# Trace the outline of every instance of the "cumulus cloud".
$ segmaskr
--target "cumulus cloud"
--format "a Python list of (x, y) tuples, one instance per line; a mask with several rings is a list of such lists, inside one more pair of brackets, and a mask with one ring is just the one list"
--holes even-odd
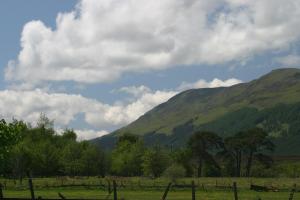
[(161, 91), (153, 91), (145, 93), (133, 101), (127, 104), (121, 104), (121, 103), (109, 105), (96, 100), (87, 98), (80, 95), (73, 95), (61, 93), (49, 93), (40, 90), (28, 91), (23, 91), (5, 90), (0, 92), (0, 107), (2, 118), (9, 119), (13, 118), (22, 119), (29, 122), (36, 122), (39, 117), (41, 112), (45, 113), (49, 118), (54, 119), (58, 125), (67, 125), (76, 118), (77, 114), (84, 114), (84, 118), (85, 122), (97, 128), (110, 129), (113, 127), (118, 127), (130, 123), (155, 106), (167, 100), (175, 94), (175, 92)]
[(122, 0), (81, 0), (72, 12), (58, 14), (55, 28), (48, 27), (41, 21), (31, 21), (24, 26), (21, 38), (21, 51), (16, 59), (8, 63), (5, 73), (5, 79), (20, 82), (24, 82), (36, 85), (46, 81), (60, 81), (69, 80), (84, 83), (108, 82), (119, 78), (123, 73), (165, 69), (169, 67), (200, 64), (221, 64), (230, 61), (239, 61), (259, 53), (287, 48), (292, 43), (299, 40), (300, 32), (300, 1), (290, 0), (262, 0), (258, 1), (250, 0), (166, 0), (162, 1), (158, 0)]
[(106, 131), (102, 130), (103, 131), (97, 131), (89, 129), (86, 129), (82, 130), (74, 130), (77, 136), (77, 139), (80, 140), (87, 140), (103, 136), (108, 134), (110, 132)]
[[(109, 132), (104, 130), (96, 131), (98, 130), (88, 129), (74, 129), (76, 130), (72, 130), (76, 133), (77, 137), (78, 142), (79, 141), (88, 140), (99, 137), (109, 134)], [(57, 128), (56, 129), (56, 133), (60, 135), (65, 131), (65, 129)]]
[(224, 87), (228, 87), (237, 84), (242, 83), (242, 81), (238, 79), (232, 78), (224, 81), (216, 78), (209, 82), (205, 80), (201, 79), (193, 83), (190, 83), (184, 82), (177, 88), (180, 90), (184, 90), (198, 88), (207, 88)]

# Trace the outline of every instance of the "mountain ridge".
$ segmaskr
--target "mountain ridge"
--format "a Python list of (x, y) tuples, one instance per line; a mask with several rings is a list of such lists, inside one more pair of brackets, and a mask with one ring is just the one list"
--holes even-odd
[[(295, 68), (284, 68), (275, 70), (255, 80), (246, 83), (242, 83), (228, 87), (193, 89), (181, 92), (168, 100), (168, 101), (157, 106), (143, 115), (135, 121), (128, 125), (110, 134), (99, 139), (93, 140), (93, 142), (101, 144), (103, 146), (109, 146), (114, 142), (107, 142), (110, 140), (115, 140), (117, 136), (123, 133), (128, 132), (142, 136), (148, 144), (155, 143), (156, 137), (161, 139), (163, 134), (168, 137), (163, 140), (174, 140), (175, 135), (180, 140), (184, 141), (188, 135), (197, 130), (209, 130), (221, 123), (227, 129), (218, 134), (222, 136), (233, 134), (233, 133), (223, 135), (224, 131), (230, 132), (228, 123), (234, 123), (238, 125), (232, 125), (233, 130), (238, 131), (243, 127), (247, 127), (246, 125), (253, 117), (269, 119), (268, 112), (279, 112), (284, 111), (293, 113), (292, 110), (298, 108), (300, 100), (300, 70)], [(273, 131), (268, 128), (269, 124), (257, 123), (252, 122), (251, 125), (256, 126), (261, 126), (271, 133)], [(245, 121), (238, 123), (240, 119), (235, 117), (238, 115), (245, 115)], [(288, 127), (295, 127), (286, 122), (287, 121), (277, 115), (279, 121), (285, 121)], [(293, 105), (290, 107), (280, 107), (280, 105)], [(293, 118), (293, 123), (300, 124), (297, 121), (298, 114), (295, 121)], [(278, 137), (284, 135), (279, 132)], [(219, 121), (223, 119), (222, 123)]]

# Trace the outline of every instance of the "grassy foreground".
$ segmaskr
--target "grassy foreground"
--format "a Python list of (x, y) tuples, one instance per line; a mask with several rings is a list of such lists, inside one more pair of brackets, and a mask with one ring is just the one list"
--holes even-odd
[[(279, 179), (267, 178), (266, 179), (260, 178), (233, 178), (203, 178), (199, 179), (193, 179), (197, 185), (196, 192), (196, 200), (233, 200), (233, 191), (229, 188), (221, 188), (225, 186), (229, 186), (233, 181), (236, 181), (238, 186), (238, 195), (240, 200), (285, 200), (289, 199), (290, 190), (293, 184), (297, 184), (300, 185), (300, 179), (278, 178)], [(107, 190), (108, 184), (107, 179), (98, 178), (92, 177), (94, 178), (52, 178), (34, 179), (35, 192), (36, 196), (40, 196), (46, 198), (58, 198), (58, 192), (62, 193), (67, 198), (79, 198), (88, 199), (90, 198), (105, 199), (108, 194)], [(157, 179), (155, 180), (143, 178), (117, 178), (118, 188), (118, 195), (119, 199), (132, 200), (160, 200), (163, 194), (165, 187), (168, 183), (168, 179)], [(9, 180), (0, 179), (0, 182), (5, 183), (6, 187), (3, 191), (5, 197), (29, 197), (30, 195), (27, 186), (27, 180), (24, 180), (22, 184)], [(191, 189), (187, 187), (183, 188), (179, 188), (173, 187), (169, 193), (167, 199), (172, 200), (184, 200), (191, 199)], [(250, 185), (251, 183), (264, 186), (272, 186), (278, 188), (279, 192), (257, 192), (249, 190)], [(192, 179), (177, 179), (176, 184), (181, 185), (190, 183)], [(294, 200), (300, 200), (300, 193), (295, 193)], [(112, 200), (112, 195), (107, 198)]]
[[(97, 190), (90, 190), (78, 189), (74, 190), (68, 189), (62, 189), (54, 190), (51, 189), (47, 190), (37, 190), (36, 193), (37, 196), (41, 196), (45, 198), (58, 198), (58, 192), (62, 192), (65, 197), (70, 198), (85, 198), (83, 199), (94, 198), (105, 199), (107, 193)], [(289, 192), (263, 192), (243, 191), (239, 191), (239, 198), (242, 200), (258, 200), (259, 198), (263, 200), (288, 200)], [(161, 199), (163, 192), (157, 191), (119, 191), (117, 196), (121, 199), (130, 200), (148, 200)], [(206, 191), (208, 192), (201, 191), (197, 191), (196, 195), (196, 199), (203, 200), (233, 200), (233, 193), (228, 191)], [(191, 192), (186, 190), (182, 191), (170, 191), (168, 195), (167, 199), (174, 200), (184, 200), (191, 199)], [(9, 190), (5, 192), (5, 197), (29, 197), (29, 191), (15, 191)], [(294, 200), (300, 199), (299, 195), (295, 193)], [(109, 199), (113, 199), (111, 195)]]

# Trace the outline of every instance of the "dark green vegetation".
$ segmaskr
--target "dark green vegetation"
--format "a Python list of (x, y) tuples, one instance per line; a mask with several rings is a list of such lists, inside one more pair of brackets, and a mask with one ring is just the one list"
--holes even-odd
[(112, 148), (117, 139), (117, 136), (127, 132), (142, 136), (146, 144), (153, 144), (158, 143), (169, 146), (183, 146), (188, 140), (192, 133), (199, 131), (210, 131), (218, 133), (223, 138), (231, 136), (240, 131), (249, 129), (253, 127), (259, 127), (264, 129), (273, 139), (277, 146), (275, 153), (277, 155), (300, 155), (300, 69), (278, 69), (256, 80), (226, 88), (194, 89), (183, 92), (175, 96), (168, 101), (156, 107), (129, 125), (109, 135), (100, 138), (92, 141), (107, 148)]
[(14, 121), (11, 123), (6, 123), (3, 119), (1, 122), (1, 150), (0, 154), (1, 158), (1, 164), (0, 173), (2, 176), (17, 179), (21, 182), (24, 177), (29, 172), (35, 177), (64, 176), (120, 176), (125, 177), (142, 176), (155, 178), (162, 177), (166, 177), (174, 181), (179, 178), (186, 177), (205, 176), (216, 177), (223, 176), (230, 177), (250, 176), (263, 177), (299, 177), (300, 175), (297, 162), (290, 163), (274, 162), (268, 153), (273, 151), (275, 147), (266, 132), (259, 128), (255, 128), (240, 132), (230, 137), (224, 139), (212, 132), (197, 132), (192, 135), (184, 147), (178, 148), (170, 148), (159, 145), (155, 145), (150, 147), (145, 145), (141, 137), (128, 133), (124, 134), (119, 137), (115, 147), (112, 151), (103, 151), (100, 147), (85, 141), (80, 142), (76, 141), (76, 134), (71, 130), (66, 130), (61, 134), (57, 134), (53, 129), (53, 122), (42, 114), (40, 119), (35, 127), (26, 124), (21, 121)]
[(53, 130), (53, 122), (43, 115), (41, 117), (36, 127), (33, 127), (20, 121), (15, 120), (11, 123), (6, 123), (3, 119), (0, 123), (0, 142), (1, 146), (0, 151), (0, 174), (9, 177), (19, 178), (21, 182), (27, 172), (31, 172), (35, 176), (79, 175), (105, 175), (105, 156), (103, 151), (86, 141), (80, 142), (76, 142), (76, 134), (71, 130), (65, 130), (60, 136)]

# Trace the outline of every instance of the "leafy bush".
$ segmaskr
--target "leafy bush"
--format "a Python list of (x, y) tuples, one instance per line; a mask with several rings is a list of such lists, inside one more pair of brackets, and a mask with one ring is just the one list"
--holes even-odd
[(145, 153), (143, 157), (143, 161), (142, 165), (143, 167), (143, 171), (144, 175), (148, 176), (155, 177), (155, 178), (161, 176), (161, 175), (166, 169), (169, 165), (170, 161), (169, 155), (167, 151), (159, 146), (156, 146), (156, 147), (148, 149)]
[(176, 164), (174, 164), (172, 165), (165, 170), (164, 175), (165, 177), (169, 178), (173, 181), (176, 182), (176, 179), (181, 178), (183, 178), (185, 176), (186, 172), (184, 167), (180, 165)]

